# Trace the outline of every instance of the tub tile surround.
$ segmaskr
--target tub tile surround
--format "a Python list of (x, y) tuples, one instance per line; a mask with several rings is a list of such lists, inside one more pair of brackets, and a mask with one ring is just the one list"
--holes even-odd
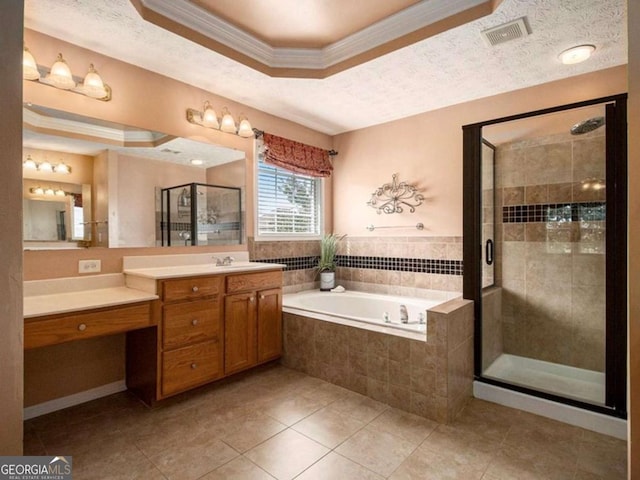
[(44, 455), (62, 452), (73, 457), (75, 479), (103, 478), (186, 479), (292, 479), (383, 479), (456, 478), (468, 480), (563, 479), (626, 480), (626, 442), (510, 408), (476, 399), (470, 400), (457, 418), (448, 424), (439, 424), (282, 366), (272, 365), (176, 397), (163, 406), (148, 410), (128, 393), (124, 392), (33, 419), (24, 423), (24, 455)]
[[(500, 301), (502, 305), (501, 319), (490, 322), (491, 330), (501, 329), (501, 341), (504, 352), (596, 371), (604, 371), (604, 335), (605, 287), (604, 282), (605, 190), (584, 188), (583, 179), (605, 179), (605, 132), (601, 129), (582, 136), (556, 135), (498, 146), (496, 153), (495, 223), (496, 227), (496, 285), (502, 288)], [(496, 352), (491, 349), (482, 361), (487, 363)], [(489, 309), (499, 300), (494, 295)]]
[[(424, 290), (462, 291), (462, 237), (457, 236), (437, 237), (414, 236), (400, 237), (348, 236), (339, 243), (336, 276), (336, 283), (350, 290), (424, 298), (428, 295)], [(319, 254), (319, 240), (291, 241), (257, 241), (253, 238), (248, 238), (249, 251), (251, 260), (287, 264), (284, 273), (284, 293), (291, 293), (318, 288), (319, 282), (314, 268)]]
[(471, 395), (473, 376), (473, 302), (457, 299), (437, 306), (428, 312), (426, 342), (361, 329), (288, 313), (283, 313), (283, 364), (289, 367), (338, 385), (399, 409), (440, 422), (450, 422), (462, 408)]

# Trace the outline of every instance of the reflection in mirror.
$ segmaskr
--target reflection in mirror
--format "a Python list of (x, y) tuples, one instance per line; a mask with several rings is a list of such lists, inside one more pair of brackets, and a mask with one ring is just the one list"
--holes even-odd
[[(38, 106), (26, 105), (24, 109), (23, 147), (25, 159), (33, 160), (24, 164), (25, 192), (37, 187), (50, 188), (76, 194), (81, 192), (81, 197), (69, 196), (75, 204), (65, 202), (64, 224), (57, 218), (56, 234), (51, 230), (53, 221), (49, 217), (45, 220), (29, 202), (25, 201), (25, 248), (48, 248), (77, 247), (80, 239), (80, 246), (125, 247), (146, 247), (161, 246), (159, 191), (176, 185), (193, 183), (214, 184), (239, 189), (240, 197), (244, 196), (245, 178), (245, 153), (241, 151), (108, 122)], [(45, 229), (45, 223), (49, 228), (47, 244), (35, 245), (30, 236)], [(246, 241), (241, 235), (218, 237), (216, 244), (237, 244)], [(62, 174), (64, 168), (56, 169), (61, 163), (68, 168), (68, 173)], [(244, 220), (244, 212), (239, 213), (240, 228)], [(60, 228), (65, 230), (65, 239), (61, 240)], [(80, 223), (85, 227), (80, 236)], [(78, 225), (76, 229), (72, 227), (74, 219)], [(54, 166), (49, 172), (47, 164)]]
[(180, 245), (222, 245), (239, 244), (242, 238), (241, 225), (241, 190), (238, 188), (194, 183), (167, 188), (161, 190), (161, 240), (163, 246)]

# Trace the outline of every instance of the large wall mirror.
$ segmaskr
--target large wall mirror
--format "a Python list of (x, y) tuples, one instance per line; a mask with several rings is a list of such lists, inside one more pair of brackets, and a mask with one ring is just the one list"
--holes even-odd
[[(93, 247), (151, 247), (163, 245), (162, 232), (176, 230), (176, 234), (184, 236), (185, 229), (192, 228), (181, 218), (168, 218), (162, 212), (163, 190), (188, 184), (203, 184), (231, 188), (236, 194), (232, 210), (228, 204), (215, 205), (214, 195), (208, 203), (200, 202), (208, 215), (201, 216), (210, 222), (225, 222), (222, 229), (213, 224), (206, 226), (209, 232), (225, 232), (219, 235), (196, 235), (189, 245), (231, 245), (245, 242), (245, 155), (243, 151), (99, 120), (31, 104), (23, 108), (23, 183), (24, 249), (53, 249)], [(237, 225), (237, 232), (229, 232), (230, 225)], [(173, 242), (172, 245), (185, 245), (185, 242)], [(177, 203), (173, 211), (178, 212)]]

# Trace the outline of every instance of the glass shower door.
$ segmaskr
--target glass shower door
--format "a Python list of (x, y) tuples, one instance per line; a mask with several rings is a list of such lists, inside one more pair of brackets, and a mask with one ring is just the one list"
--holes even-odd
[[(626, 202), (620, 183), (620, 142), (608, 138), (620, 122), (611, 102), (602, 102), (490, 123), (471, 133), (480, 137), (481, 145), (476, 151), (480, 182), (477, 207), (479, 253), (475, 260), (481, 264), (472, 274), (477, 275), (476, 313), (480, 330), (476, 345), (476, 374), (482, 380), (573, 404), (586, 404), (600, 410), (619, 409), (624, 406), (623, 384), (624, 315), (614, 307), (624, 293), (609, 278), (624, 267), (619, 247), (625, 243), (620, 227)], [(471, 249), (465, 249), (465, 275), (467, 263)], [(470, 298), (467, 282), (464, 297)]]

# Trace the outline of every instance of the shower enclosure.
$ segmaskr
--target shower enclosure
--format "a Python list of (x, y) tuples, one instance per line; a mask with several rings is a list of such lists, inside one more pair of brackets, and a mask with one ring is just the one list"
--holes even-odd
[(475, 374), (479, 381), (622, 418), (626, 413), (626, 95), (618, 95), (464, 126), (464, 297), (474, 300), (476, 321)]
[(214, 245), (229, 245), (242, 243), (241, 188), (195, 183), (191, 183), (160, 189), (161, 204), (159, 226), (160, 237), (162, 246)]

